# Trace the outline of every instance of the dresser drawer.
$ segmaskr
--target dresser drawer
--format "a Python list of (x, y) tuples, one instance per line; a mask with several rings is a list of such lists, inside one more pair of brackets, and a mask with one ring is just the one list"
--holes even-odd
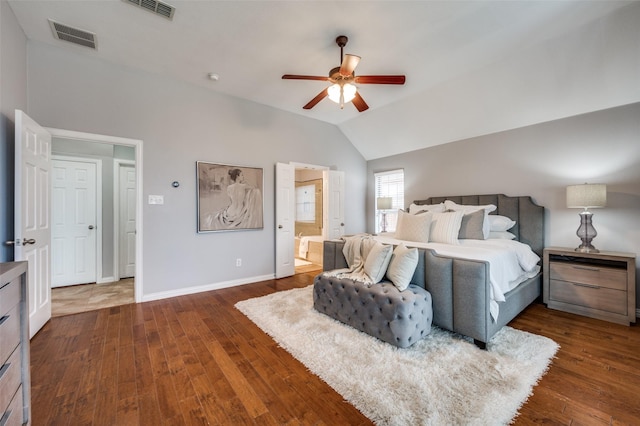
[(563, 281), (551, 280), (550, 293), (550, 300), (586, 307), (622, 315), (627, 315), (627, 292), (588, 284), (574, 283)]
[(8, 311), (20, 302), (20, 280), (21, 279), (17, 278), (12, 281), (0, 289), (0, 317), (4, 316)]
[(17, 390), (13, 398), (4, 414), (0, 415), (0, 426), (19, 426), (24, 424), (24, 416), (22, 400), (22, 387), (20, 386)]
[(21, 359), (20, 346), (18, 346), (10, 356), (8, 360), (0, 367), (0, 414), (6, 411), (16, 391), (20, 387), (21, 377)]
[(627, 289), (627, 271), (620, 269), (598, 266), (583, 265), (572, 263), (550, 262), (550, 279), (555, 280), (569, 281), (573, 282), (626, 291)]
[(17, 305), (3, 316), (0, 317), (0, 365), (4, 364), (9, 356), (18, 345), (20, 341), (20, 335), (19, 306)]

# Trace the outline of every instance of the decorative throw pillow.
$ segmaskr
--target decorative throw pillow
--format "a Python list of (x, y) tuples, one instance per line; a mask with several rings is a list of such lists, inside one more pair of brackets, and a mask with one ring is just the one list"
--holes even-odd
[(392, 256), (393, 246), (389, 245), (385, 245), (379, 242), (376, 242), (367, 255), (364, 265), (364, 271), (371, 279), (375, 283), (380, 282), (384, 276)]
[(488, 214), (496, 210), (497, 208), (494, 204), (482, 205), (461, 205), (454, 202), (450, 200), (445, 200), (444, 202), (446, 210), (462, 211), (467, 213), (483, 209), (485, 213), (485, 219), (483, 225), (483, 231), (484, 239), (488, 238), (490, 230), (490, 224), (488, 218)]
[(430, 228), (432, 219), (432, 213), (429, 212), (417, 215), (413, 215), (405, 212), (402, 210), (398, 210), (398, 220), (395, 233), (395, 238), (402, 240), (428, 243), (429, 239)]
[(416, 267), (418, 263), (418, 252), (417, 248), (408, 248), (402, 243), (400, 243), (393, 252), (386, 274), (388, 279), (401, 291), (405, 290), (408, 287), (415, 272)]
[(497, 215), (489, 215), (490, 230), (491, 232), (502, 231), (507, 231), (513, 227), (517, 223), (515, 221), (505, 216)]
[(453, 212), (433, 213), (432, 223), (430, 232), (429, 241), (433, 242), (449, 244), (459, 244), (458, 237), (463, 215), (463, 211), (451, 211)]
[(516, 238), (516, 237), (513, 233), (506, 231), (491, 231), (489, 235), (489, 239), (505, 239), (512, 240)]
[(445, 208), (444, 203), (435, 204), (427, 205), (420, 205), (413, 203), (409, 206), (409, 213), (411, 214), (415, 214), (419, 213), (423, 211), (438, 212), (444, 212)]
[(478, 210), (473, 212), (467, 213), (463, 215), (459, 232), (458, 237), (460, 239), (469, 239), (484, 240), (483, 226), (485, 219), (485, 212), (482, 210)]

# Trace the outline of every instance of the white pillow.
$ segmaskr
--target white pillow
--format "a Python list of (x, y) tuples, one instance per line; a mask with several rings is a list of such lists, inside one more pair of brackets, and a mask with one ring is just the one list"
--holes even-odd
[(432, 217), (432, 213), (428, 212), (417, 215), (413, 215), (405, 212), (402, 210), (398, 210), (398, 219), (394, 238), (402, 240), (427, 243), (429, 240), (429, 236)]
[(365, 273), (369, 276), (374, 283), (380, 282), (385, 275), (388, 266), (392, 256), (393, 246), (389, 245), (385, 245), (377, 241), (376, 244), (372, 247), (367, 256), (365, 261), (364, 268)]
[(399, 291), (403, 291), (408, 287), (415, 272), (416, 267), (418, 263), (419, 256), (417, 248), (408, 248), (402, 243), (400, 243), (393, 252), (386, 274), (388, 279), (397, 287)]
[(494, 232), (497, 231), (507, 231), (513, 227), (517, 223), (509, 218), (505, 216), (497, 215), (489, 215), (488, 217), (490, 225), (490, 231)]
[(414, 203), (412, 203), (409, 207), (409, 213), (412, 214), (416, 214), (423, 211), (438, 212), (444, 212), (445, 208), (444, 203), (435, 204), (429, 205), (418, 205)]
[(430, 232), (429, 241), (439, 243), (452, 244), (459, 245), (458, 236), (464, 212), (460, 211), (451, 211), (453, 212), (433, 213), (432, 223)]
[(483, 223), (483, 231), (484, 239), (487, 239), (489, 236), (490, 228), (490, 224), (488, 218), (488, 213), (495, 211), (497, 208), (494, 204), (484, 205), (460, 205), (450, 200), (445, 200), (444, 202), (446, 210), (462, 211), (466, 213), (483, 209), (485, 212), (485, 219)]
[(489, 235), (489, 239), (505, 239), (512, 240), (516, 238), (516, 237), (513, 233), (506, 231), (491, 231)]

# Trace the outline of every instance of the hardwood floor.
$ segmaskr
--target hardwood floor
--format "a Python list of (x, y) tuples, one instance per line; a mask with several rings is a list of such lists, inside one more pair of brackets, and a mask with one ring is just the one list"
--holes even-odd
[[(261, 424), (295, 425), (306, 424), (372, 424), (365, 417), (284, 350), (233, 306), (238, 301), (292, 288), (308, 286), (312, 281), (314, 272), (287, 278), (140, 304), (132, 304), (54, 318), (31, 340), (32, 425), (68, 425)], [(627, 327), (551, 310), (535, 303), (511, 323), (513, 327), (550, 337), (561, 345), (557, 357), (524, 406), (514, 424), (547, 423), (573, 425), (640, 424), (640, 326)]]

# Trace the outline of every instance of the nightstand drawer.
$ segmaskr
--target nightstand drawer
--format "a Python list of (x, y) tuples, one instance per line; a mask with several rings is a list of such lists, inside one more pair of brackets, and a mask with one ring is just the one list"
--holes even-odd
[(20, 386), (14, 396), (13, 399), (4, 413), (0, 413), (0, 425), (5, 426), (20, 426), (24, 424), (26, 419), (24, 417), (23, 411), (22, 390), (22, 386)]
[(551, 280), (550, 293), (550, 300), (586, 307), (622, 315), (627, 315), (627, 292), (603, 287), (596, 285), (567, 282), (565, 281)]
[(10, 282), (0, 289), (0, 317), (4, 316), (10, 309), (19, 303), (21, 298), (20, 289), (20, 279), (15, 279)]
[(20, 341), (20, 329), (19, 306), (17, 305), (4, 315), (0, 317), (0, 364), (1, 366), (18, 345)]
[(559, 280), (585, 284), (601, 287), (626, 291), (627, 289), (627, 275), (626, 270), (606, 267), (557, 262), (550, 262), (550, 279), (555, 280)]
[(4, 413), (9, 405), (17, 390), (20, 386), (21, 378), (21, 368), (20, 347), (18, 347), (4, 364), (0, 366), (0, 413)]

